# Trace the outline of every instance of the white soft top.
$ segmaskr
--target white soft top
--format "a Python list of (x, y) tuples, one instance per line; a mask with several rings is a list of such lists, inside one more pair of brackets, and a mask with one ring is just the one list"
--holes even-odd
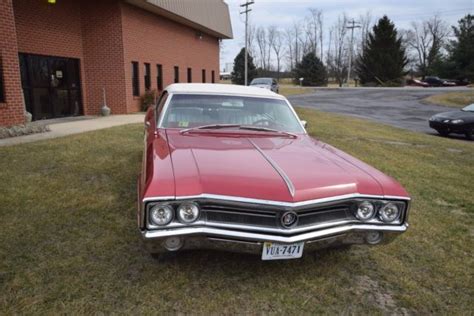
[(167, 86), (165, 90), (169, 93), (176, 94), (180, 93), (185, 94), (203, 94), (230, 95), (258, 97), (264, 97), (281, 99), (285, 99), (284, 97), (271, 91), (267, 89), (254, 87), (250, 87), (238, 85), (226, 84), (215, 84), (193, 83), (178, 83)]

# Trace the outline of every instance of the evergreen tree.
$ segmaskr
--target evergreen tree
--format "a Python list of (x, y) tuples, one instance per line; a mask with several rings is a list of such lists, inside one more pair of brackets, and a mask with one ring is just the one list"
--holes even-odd
[[(234, 67), (231, 76), (232, 83), (241, 85), (245, 85), (245, 48), (242, 48), (238, 55), (234, 58)], [(256, 77), (257, 73), (256, 68), (253, 62), (253, 57), (248, 53), (248, 83), (252, 82), (252, 79)]]
[(296, 82), (299, 82), (299, 78), (303, 78), (303, 86), (316, 86), (327, 85), (327, 71), (320, 59), (316, 56), (314, 52), (310, 52), (303, 57), (301, 62), (297, 64), (294, 73)]
[(448, 59), (453, 68), (453, 76), (457, 79), (468, 79), (474, 82), (474, 15), (468, 14), (465, 17), (458, 21), (458, 27), (453, 26), (453, 30), (456, 40), (452, 41), (449, 48), (450, 55)]
[(397, 31), (394, 25), (387, 16), (383, 16), (373, 28), (371, 33), (369, 33), (368, 38), (364, 45), (363, 50), (356, 63), (356, 72), (362, 84), (391, 85), (401, 84), (403, 77), (406, 73), (404, 69), (408, 62), (402, 42), (401, 37), (398, 37)]

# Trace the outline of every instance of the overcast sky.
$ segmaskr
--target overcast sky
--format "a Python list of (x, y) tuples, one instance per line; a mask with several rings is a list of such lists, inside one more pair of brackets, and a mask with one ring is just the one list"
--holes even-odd
[[(333, 25), (339, 15), (346, 13), (349, 18), (356, 18), (361, 14), (365, 14), (368, 10), (375, 19), (385, 14), (394, 21), (397, 28), (409, 28), (411, 22), (426, 19), (437, 14), (451, 25), (456, 24), (459, 19), (468, 13), (474, 14), (474, 0), (388, 0), (384, 1), (368, 0), (349, 1), (335, 0), (254, 0), (255, 4), (251, 6), (250, 20), (255, 27), (262, 26), (275, 25), (285, 29), (295, 21), (302, 19), (308, 14), (308, 7), (323, 10), (325, 29)], [(244, 36), (245, 32), (244, 15), (238, 14), (242, 9), (239, 5), (247, 1), (241, 0), (224, 0), (229, 6), (233, 29), (234, 39), (230, 40), (224, 40), (223, 50), (221, 52), (221, 69), (227, 63), (232, 62), (237, 54), (244, 44)]]

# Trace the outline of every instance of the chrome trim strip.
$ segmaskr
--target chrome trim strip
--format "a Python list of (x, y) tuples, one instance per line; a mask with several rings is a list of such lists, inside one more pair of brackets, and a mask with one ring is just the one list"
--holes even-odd
[(248, 137), (248, 140), (254, 147), (268, 162), (280, 176), (283, 180), (284, 181), (291, 196), (294, 197), (295, 193), (295, 188), (293, 184), (285, 172), (280, 168), (276, 162), (271, 159), (268, 155), (266, 155), (262, 149), (250, 139)]
[(156, 238), (158, 239), (177, 236), (181, 236), (204, 235), (210, 237), (223, 237), (255, 241), (264, 241), (288, 243), (292, 243), (310, 240), (339, 234), (351, 231), (376, 231), (402, 233), (406, 231), (408, 226), (406, 225), (396, 226), (374, 225), (355, 224), (353, 225), (347, 225), (325, 229), (324, 230), (314, 231), (293, 236), (285, 236), (271, 235), (247, 232), (226, 230), (206, 227), (192, 227), (174, 230), (152, 231), (142, 231), (142, 237), (146, 240), (150, 241)]
[(258, 199), (223, 195), (207, 194), (203, 194), (191, 196), (168, 196), (148, 197), (143, 199), (143, 203), (154, 201), (171, 201), (195, 199), (206, 199), (230, 201), (246, 203), (288, 207), (298, 207), (321, 203), (331, 202), (341, 200), (357, 198), (380, 199), (401, 200), (406, 201), (410, 201), (411, 197), (399, 196), (371, 195), (355, 193), (353, 194), (349, 194), (330, 197), (311, 200), (298, 202), (288, 202)]

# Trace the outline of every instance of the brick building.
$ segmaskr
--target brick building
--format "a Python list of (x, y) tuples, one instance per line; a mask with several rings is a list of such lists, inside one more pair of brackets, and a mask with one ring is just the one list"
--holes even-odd
[(219, 40), (232, 38), (232, 31), (227, 4), (220, 0), (41, 0), (0, 0), (0, 127), (24, 123), (24, 108), (33, 115), (33, 120), (78, 115), (98, 115), (103, 102), (103, 90), (106, 95), (108, 105), (115, 115), (139, 111), (139, 97), (147, 90), (159, 90), (174, 82), (213, 82), (219, 79)]

